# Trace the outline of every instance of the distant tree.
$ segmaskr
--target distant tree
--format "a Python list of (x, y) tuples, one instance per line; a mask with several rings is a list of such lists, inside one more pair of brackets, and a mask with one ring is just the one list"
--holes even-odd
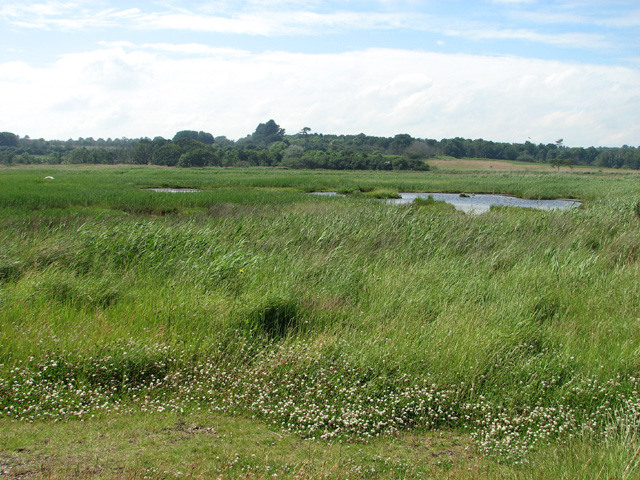
[(187, 139), (198, 140), (198, 132), (194, 130), (183, 130), (178, 132), (174, 135), (173, 140), (174, 142), (183, 139)]
[(553, 167), (557, 168), (559, 170), (562, 165), (564, 164), (564, 160), (560, 158), (556, 157), (549, 159), (549, 164)]
[(308, 148), (309, 140), (309, 135), (308, 135), (311, 130), (311, 128), (309, 127), (303, 127), (300, 133), (303, 136), (304, 140), (305, 149)]
[(276, 154), (278, 153), (282, 155), (287, 148), (288, 148), (288, 144), (282, 141), (278, 141), (280, 142), (275, 142), (269, 145), (268, 150), (271, 153)]
[(461, 158), (465, 156), (465, 151), (463, 142), (462, 138), (457, 137), (446, 141), (446, 144), (444, 148), (444, 154), (456, 158)]
[(46, 163), (54, 165), (61, 164), (62, 162), (62, 153), (60, 152), (53, 152), (46, 158)]
[(518, 156), (518, 152), (516, 148), (512, 145), (508, 144), (503, 148), (502, 157), (503, 159), (508, 160), (516, 160)]
[(189, 138), (183, 138), (174, 142), (181, 148), (184, 153), (188, 151), (195, 150), (203, 148), (209, 148), (204, 144), (197, 140)]
[(277, 141), (282, 141), (286, 131), (278, 125), (272, 118), (269, 122), (259, 124), (254, 132), (251, 136), (251, 140), (258, 145), (268, 145)]
[(536, 160), (535, 159), (531, 154), (527, 153), (523, 153), (519, 155), (516, 160), (520, 162), (533, 162)]
[(233, 145), (234, 143), (233, 141), (229, 139), (225, 136), (218, 136), (214, 138), (215, 145), (216, 144), (219, 148), (220, 146), (224, 147), (228, 147)]
[(410, 135), (406, 134), (398, 134), (394, 136), (394, 137), (389, 146), (391, 151), (396, 154), (400, 154), (404, 152), (404, 150), (411, 146), (413, 144), (414, 140)]
[(212, 145), (214, 142), (214, 138), (212, 134), (207, 132), (201, 131), (199, 132), (198, 132), (196, 140), (200, 141), (206, 145)]
[(154, 137), (152, 142), (153, 144), (154, 150), (163, 146), (167, 144), (169, 142), (161, 136), (157, 136), (155, 137)]
[(188, 130), (184, 130), (176, 133), (173, 138), (173, 141), (177, 141), (183, 139), (189, 139), (196, 140), (207, 145), (212, 145), (214, 142), (214, 138), (212, 134), (207, 132), (202, 131)]
[(427, 171), (431, 170), (430, 169), (429, 165), (427, 163), (420, 159), (410, 159), (408, 163), (408, 168), (412, 170)]
[(85, 146), (80, 148), (76, 148), (69, 154), (67, 158), (67, 162), (71, 164), (82, 164), (89, 163), (89, 157), (90, 159), (89, 151)]
[(206, 148), (201, 148), (203, 149), (192, 150), (181, 155), (181, 156), (178, 162), (178, 166), (183, 167), (202, 167), (216, 164), (216, 156), (214, 152), (210, 149)]
[(161, 147), (157, 148), (154, 152), (152, 158), (152, 164), (159, 165), (172, 166), (176, 166), (183, 152), (182, 151), (178, 144), (172, 142), (166, 144)]
[(283, 154), (282, 159), (282, 165), (292, 168), (303, 168), (303, 165), (301, 161), (304, 151), (304, 147), (297, 145), (291, 145), (286, 148)]
[(284, 158), (301, 158), (303, 153), (304, 153), (304, 148), (298, 145), (289, 145), (284, 152)]
[(585, 150), (585, 163), (589, 165), (592, 165), (595, 161), (599, 153), (597, 149), (592, 146)]
[(151, 164), (154, 150), (154, 145), (152, 141), (147, 139), (143, 139), (138, 142), (133, 151), (132, 157), (132, 163), (140, 165)]
[(533, 157), (536, 153), (536, 145), (531, 142), (527, 140), (524, 145), (524, 148), (527, 154)]
[(392, 166), (393, 170), (407, 170), (408, 168), (409, 162), (408, 164), (408, 159), (404, 157), (394, 157), (392, 160)]
[(18, 145), (18, 136), (10, 132), (0, 132), (0, 147), (17, 147)]
[(434, 147), (429, 145), (426, 141), (420, 140), (415, 140), (410, 146), (405, 149), (405, 153), (409, 158), (418, 159), (427, 158), (434, 155)]
[(14, 157), (14, 162), (18, 164), (29, 164), (33, 163), (32, 158), (30, 154), (26, 152), (21, 153), (21, 154)]
[(6, 165), (11, 165), (16, 155), (14, 151), (10, 150), (2, 149), (0, 149), (0, 163)]
[(254, 133), (255, 136), (265, 137), (273, 135), (284, 135), (285, 131), (271, 118), (268, 122), (259, 124)]
[(98, 149), (91, 149), (91, 162), (98, 164), (115, 164), (117, 161), (117, 157), (116, 152), (111, 149), (102, 148)]

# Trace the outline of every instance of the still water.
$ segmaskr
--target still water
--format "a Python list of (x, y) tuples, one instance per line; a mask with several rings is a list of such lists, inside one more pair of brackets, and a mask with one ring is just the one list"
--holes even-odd
[[(540, 209), (561, 209), (576, 208), (580, 206), (581, 202), (574, 200), (566, 200), (562, 199), (552, 200), (532, 200), (503, 195), (485, 194), (471, 194), (465, 195), (446, 193), (398, 193), (402, 198), (385, 200), (392, 204), (408, 204), (413, 202), (417, 198), (427, 199), (430, 195), (435, 201), (443, 201), (452, 205), (457, 209), (469, 213), (482, 213), (487, 211), (493, 206), (499, 206), (522, 207)], [(340, 196), (335, 192), (314, 192), (314, 194), (328, 196)]]
[(176, 193), (192, 193), (201, 192), (202, 190), (190, 188), (151, 188), (147, 190), (149, 190), (156, 191), (154, 192)]
[(561, 209), (576, 208), (580, 205), (580, 201), (559, 199), (553, 200), (539, 200), (523, 199), (504, 195), (484, 194), (470, 194), (466, 197), (459, 194), (431, 193), (399, 193), (402, 198), (389, 200), (390, 203), (399, 204), (404, 204), (413, 202), (417, 198), (427, 198), (431, 196), (437, 201), (444, 201), (452, 205), (459, 210), (470, 213), (482, 213), (487, 211), (493, 206), (522, 207), (540, 209)]

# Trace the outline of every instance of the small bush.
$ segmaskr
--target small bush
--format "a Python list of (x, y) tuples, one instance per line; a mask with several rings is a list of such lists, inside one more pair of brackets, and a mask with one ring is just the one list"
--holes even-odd
[(397, 191), (387, 190), (373, 190), (375, 191), (365, 193), (364, 195), (366, 198), (385, 199), (394, 199), (401, 198)]
[(337, 189), (337, 193), (339, 194), (346, 195), (350, 195), (362, 193), (360, 189), (356, 187), (343, 187)]
[(266, 300), (248, 313), (245, 323), (251, 333), (259, 333), (272, 338), (278, 338), (283, 337), (297, 328), (301, 314), (301, 309), (297, 302), (293, 300), (275, 297)]
[(20, 277), (22, 273), (22, 262), (8, 258), (4, 256), (0, 256), (0, 281), (7, 280), (14, 280)]
[(419, 197), (414, 199), (413, 204), (417, 206), (428, 206), (436, 204), (436, 202), (433, 196), (429, 195), (427, 198), (423, 198)]

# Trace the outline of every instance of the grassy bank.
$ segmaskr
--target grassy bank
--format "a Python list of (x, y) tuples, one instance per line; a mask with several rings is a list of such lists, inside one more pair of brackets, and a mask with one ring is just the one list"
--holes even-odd
[[(0, 406), (6, 419), (49, 424), (55, 421), (105, 416), (206, 414), (258, 418), (272, 429), (321, 442), (385, 442), (399, 434), (424, 435), (430, 431), (453, 431), (472, 440), (473, 457), (487, 465), (487, 478), (530, 474), (543, 465), (553, 479), (564, 465), (573, 476), (596, 472), (595, 466), (612, 477), (637, 474), (640, 362), (640, 281), (638, 257), (640, 250), (640, 186), (637, 175), (598, 175), (567, 173), (424, 173), (316, 172), (273, 170), (33, 167), (0, 170), (0, 365)], [(326, 199), (303, 193), (315, 190), (373, 192), (430, 191), (506, 193), (531, 198), (580, 198), (585, 204), (578, 210), (554, 211), (502, 208), (474, 217), (437, 204), (393, 206), (359, 195)], [(169, 194), (144, 190), (160, 186), (201, 188), (204, 192)], [(576, 459), (573, 468), (547, 450), (558, 445)], [(23, 431), (23, 424), (4, 423), (5, 428)]]

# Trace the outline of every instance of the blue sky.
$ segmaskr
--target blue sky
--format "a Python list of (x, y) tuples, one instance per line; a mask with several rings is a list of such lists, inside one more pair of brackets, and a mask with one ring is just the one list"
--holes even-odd
[(235, 139), (252, 132), (257, 124), (273, 118), (291, 134), (306, 126), (321, 133), (361, 133), (389, 136), (404, 132), (420, 138), (482, 138), (499, 141), (548, 143), (562, 137), (569, 146), (640, 146), (640, 1), (592, 1), (482, 0), (478, 1), (384, 0), (376, 1), (268, 0), (185, 2), (19, 1), (0, 1), (0, 86), (3, 92), (0, 129), (35, 138), (121, 137), (170, 136), (182, 129), (202, 130)]

